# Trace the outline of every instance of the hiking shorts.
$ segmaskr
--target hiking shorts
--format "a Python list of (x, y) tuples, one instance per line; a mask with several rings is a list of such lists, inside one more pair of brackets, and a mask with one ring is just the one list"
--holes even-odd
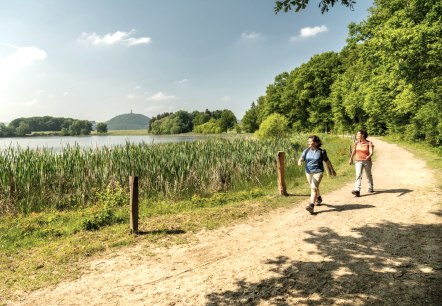
[(323, 172), (320, 172), (316, 173), (306, 173), (306, 177), (308, 182), (312, 189), (316, 189), (320, 187), (319, 186), (323, 176)]

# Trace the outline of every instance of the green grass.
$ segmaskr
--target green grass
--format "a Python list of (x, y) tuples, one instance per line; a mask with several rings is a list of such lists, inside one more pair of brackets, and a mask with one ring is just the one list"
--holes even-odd
[[(303, 174), (303, 169), (295, 165), (302, 147), (286, 150), (286, 180), (288, 193), (296, 196), (278, 196), (275, 172), (226, 192), (216, 192), (203, 195), (199, 194), (178, 200), (165, 197), (145, 198), (140, 199), (139, 236), (130, 235), (129, 227), (128, 196), (122, 188), (108, 188), (97, 195), (95, 205), (79, 209), (59, 211), (46, 211), (24, 215), (7, 215), (0, 217), (0, 280), (0, 302), (13, 297), (16, 292), (30, 291), (66, 280), (78, 277), (85, 268), (85, 264), (89, 258), (126, 246), (141, 243), (148, 245), (167, 245), (187, 242), (192, 239), (192, 233), (205, 229), (213, 229), (239, 222), (252, 216), (263, 215), (276, 208), (286, 208), (303, 205), (308, 199), (310, 190)], [(330, 136), (323, 136), (324, 145), (338, 173), (337, 177), (324, 177), (320, 190), (325, 193), (338, 188), (353, 179), (354, 169), (347, 164), (349, 140)], [(306, 137), (302, 136), (302, 140), (306, 142)]]
[[(180, 199), (196, 194), (202, 195), (216, 191), (228, 191), (256, 181), (260, 178), (274, 172), (275, 155), (278, 150), (291, 151), (293, 145), (299, 146), (299, 136), (293, 140), (281, 139), (273, 141), (238, 138), (219, 138), (177, 143), (151, 144), (144, 143), (136, 144), (128, 142), (124, 145), (98, 148), (81, 148), (77, 145), (65, 147), (60, 153), (46, 148), (38, 150), (11, 147), (0, 151), (0, 193), (0, 214), (10, 211), (26, 213), (55, 209), (59, 210), (85, 207), (96, 201), (96, 195), (103, 192), (108, 186), (127, 186), (128, 177), (133, 175), (140, 176), (140, 189), (144, 196)], [(288, 163), (293, 163), (294, 159), (293, 155), (287, 155)]]

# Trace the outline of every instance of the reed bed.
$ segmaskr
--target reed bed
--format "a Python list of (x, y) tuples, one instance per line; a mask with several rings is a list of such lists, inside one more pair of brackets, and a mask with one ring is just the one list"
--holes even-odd
[[(306, 138), (295, 137), (291, 139), (269, 140), (243, 139), (213, 139), (189, 142), (158, 144), (135, 144), (128, 142), (124, 145), (99, 148), (81, 148), (77, 145), (64, 147), (61, 152), (55, 152), (48, 148), (36, 149), (10, 147), (0, 151), (0, 214), (11, 212), (27, 213), (35, 211), (73, 209), (94, 204), (102, 194), (114, 189), (128, 188), (128, 176), (135, 175), (139, 177), (140, 196), (148, 197), (182, 198), (196, 194), (201, 195), (243, 187), (249, 184), (259, 184), (264, 177), (276, 176), (276, 151), (284, 151), (291, 154), (286, 154), (286, 166), (294, 165), (299, 154), (299, 149)], [(302, 175), (302, 170), (294, 166), (291, 175)]]

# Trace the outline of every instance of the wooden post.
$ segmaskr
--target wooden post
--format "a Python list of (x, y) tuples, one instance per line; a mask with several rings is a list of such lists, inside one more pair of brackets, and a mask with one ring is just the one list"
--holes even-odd
[(131, 233), (136, 234), (138, 234), (138, 177), (136, 176), (130, 176), (129, 178), (130, 190), (130, 225)]
[(288, 194), (286, 188), (285, 178), (284, 171), (284, 165), (285, 153), (281, 151), (279, 151), (277, 157), (278, 155), (277, 162), (277, 168), (278, 172), (277, 176), (278, 180), (278, 188), (280, 195), (288, 196)]

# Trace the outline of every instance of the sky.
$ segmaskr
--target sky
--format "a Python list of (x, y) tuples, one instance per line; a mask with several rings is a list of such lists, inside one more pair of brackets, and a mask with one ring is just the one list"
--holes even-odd
[(0, 122), (9, 122), (18, 117), (49, 116), (104, 122), (117, 115), (133, 112), (152, 117), (165, 112), (219, 110), (230, 109), (239, 120), (280, 73), (289, 72), (309, 60), (313, 55), (328, 51), (340, 51), (345, 45), (350, 21), (358, 23), (368, 18), (368, 8), (373, 1), (357, 1), (353, 11), (338, 4), (322, 15), (316, 1), (312, 0), (306, 10), (297, 13), (293, 12), (275, 14), (273, 0), (80, 0), (0, 0)]

